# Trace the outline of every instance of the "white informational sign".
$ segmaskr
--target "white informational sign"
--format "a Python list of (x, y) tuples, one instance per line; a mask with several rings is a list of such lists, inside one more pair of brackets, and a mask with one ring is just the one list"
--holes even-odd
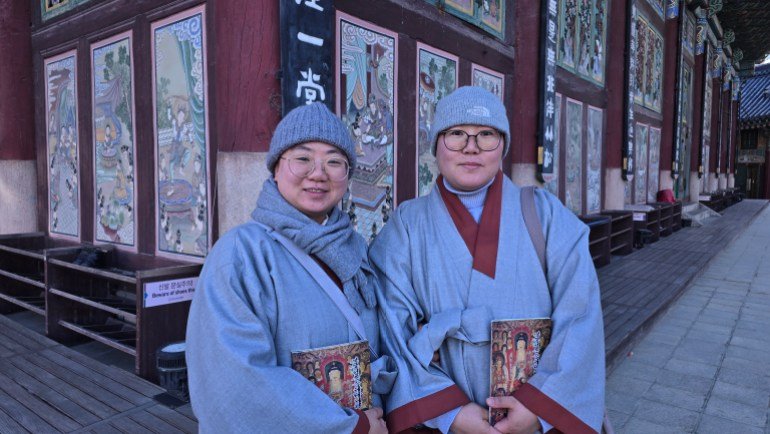
[(633, 215), (633, 220), (636, 221), (646, 221), (646, 213), (636, 212), (634, 212)]
[(192, 300), (198, 278), (195, 277), (186, 278), (173, 280), (154, 282), (144, 284), (144, 307), (152, 307)]

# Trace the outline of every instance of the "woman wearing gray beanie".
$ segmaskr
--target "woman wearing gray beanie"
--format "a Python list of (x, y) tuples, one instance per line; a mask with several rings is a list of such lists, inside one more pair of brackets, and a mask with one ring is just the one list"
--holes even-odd
[[(357, 162), (353, 143), (344, 124), (322, 104), (316, 103), (291, 110), (276, 128), (265, 163), (274, 176), (265, 182), (250, 222), (229, 231), (215, 244), (204, 265), (189, 314), (186, 351), (191, 399), (201, 432), (296, 433), (361, 433), (386, 434), (379, 394), (388, 392), (394, 376), (388, 357), (378, 357), (379, 339), (375, 293), (379, 285), (367, 258), (367, 245), (361, 236), (353, 231), (347, 214), (337, 208)], [(371, 380), (366, 378), (366, 358), (370, 359)], [(293, 360), (299, 351), (312, 359)], [(351, 351), (361, 347), (366, 354)], [(367, 343), (345, 345), (359, 341)]]
[[(520, 189), (501, 173), (502, 158), (510, 148), (511, 134), (505, 107), (497, 97), (480, 87), (461, 87), (438, 102), (430, 137), (441, 175), (429, 195), (400, 204), (370, 248), (370, 258), (382, 282), (378, 294), (382, 349), (396, 360), (399, 374), (386, 401), (388, 427), (391, 432), (437, 429), (444, 433), (522, 433), (554, 429), (567, 433), (597, 432), (601, 428), (604, 402), (604, 340), (598, 281), (588, 247), (588, 229), (553, 196), (543, 190)], [(550, 344), (543, 350), (536, 372), (510, 396), (490, 396), (490, 323), (494, 320), (546, 318), (553, 320)], [(490, 426), (487, 407), (508, 411), (506, 417)]]

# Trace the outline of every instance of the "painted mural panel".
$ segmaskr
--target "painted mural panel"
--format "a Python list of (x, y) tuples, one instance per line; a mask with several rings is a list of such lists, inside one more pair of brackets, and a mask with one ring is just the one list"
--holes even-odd
[(503, 27), (504, 29), (505, 5), (505, 0), (483, 0), (478, 12), (478, 16), (482, 24), (482, 28), (487, 28), (500, 37), (502, 37)]
[(592, 25), (591, 0), (580, 0), (579, 3), (580, 6), (578, 14), (579, 23), (577, 39), (578, 43), (578, 53), (577, 72), (583, 76), (589, 75), (591, 61)]
[(484, 88), (496, 95), (502, 100), (504, 93), (504, 78), (503, 74), (488, 68), (483, 67), (472, 63), (472, 86), (479, 86)]
[[(503, 38), (506, 8), (506, 1), (502, 0), (443, 0), (443, 8), (450, 13), (491, 33), (499, 38)], [(437, 0), (425, 0), (436, 5)]]
[[(709, 67), (710, 63), (706, 61), (706, 72), (704, 76), (704, 83), (707, 83), (704, 87), (703, 123), (703, 137), (710, 138), (712, 123), (712, 101), (713, 89), (711, 76)], [(707, 52), (710, 58), (711, 54), (713, 51), (709, 45)]]
[(593, 29), (591, 49), (592, 54), (591, 59), (592, 66), (591, 75), (594, 81), (600, 84), (604, 84), (606, 34), (608, 14), (607, 8), (609, 4), (607, 0), (594, 0), (593, 15)]
[(94, 179), (95, 240), (131, 246), (136, 246), (136, 227), (134, 218), (136, 205), (134, 160), (135, 152), (135, 144), (132, 57), (132, 39), (129, 32), (96, 44), (92, 48), (92, 96), (94, 167), (95, 174)]
[(46, 101), (46, 133), (48, 172), (48, 214), (49, 222), (48, 226), (50, 234), (79, 238), (80, 211), (79, 162), (79, 144), (77, 114), (77, 101), (76, 84), (77, 80), (76, 61), (76, 53), (74, 50), (44, 61)]
[(557, 54), (558, 52), (558, 63), (571, 71), (576, 65), (577, 52), (576, 47), (577, 42), (576, 38), (578, 23), (578, 0), (563, 0), (560, 2), (561, 6), (559, 17), (559, 40)]
[(649, 25), (646, 19), (640, 14), (637, 15), (636, 30), (637, 34), (636, 39), (637, 43), (636, 52), (635, 86), (634, 91), (634, 102), (641, 105), (644, 104), (644, 87), (645, 69), (645, 60), (647, 51), (649, 30)]
[(553, 148), (553, 173), (549, 181), (544, 184), (546, 189), (557, 197), (559, 196), (559, 184), (560, 162), (561, 117), (562, 99), (561, 94), (556, 94), (555, 107), (554, 133)]
[(431, 151), (431, 144), (428, 139), (433, 119), (436, 105), (439, 100), (457, 88), (457, 57), (439, 50), (418, 43), (417, 100), (417, 154), (418, 169), (417, 173), (418, 195), (422, 196), (430, 192), (438, 175), (438, 169), (436, 160)]
[(208, 143), (207, 100), (205, 13), (203, 7), (198, 7), (152, 24), (153, 83), (156, 166), (156, 206), (157, 252), (185, 255), (192, 257), (202, 257), (207, 254), (210, 243), (209, 185), (208, 181), (209, 153)]
[(686, 13), (684, 18), (683, 39), (683, 46), (685, 53), (691, 57), (694, 55), (695, 48), (696, 42), (696, 25), (694, 16), (690, 13)]
[(660, 33), (652, 27), (648, 19), (640, 13), (637, 17), (636, 29), (637, 33), (637, 47), (636, 58), (637, 64), (635, 81), (634, 98), (635, 102), (657, 112), (661, 111), (662, 96), (664, 48), (664, 42)]
[(564, 68), (600, 85), (604, 84), (606, 27), (608, 0), (566, 0), (561, 2), (559, 13), (559, 40), (557, 46), (557, 60), (559, 65)]
[(354, 228), (368, 240), (372, 241), (388, 219), (394, 206), (395, 190), (396, 121), (395, 112), (396, 84), (394, 80), (397, 73), (396, 56), (396, 34), (343, 14), (338, 14), (339, 56), (338, 93), (339, 114), (349, 127), (355, 142), (357, 157), (356, 169), (351, 180), (350, 195), (343, 199), (343, 208), (350, 215)]
[(655, 202), (657, 199), (657, 192), (659, 189), (660, 163), (660, 153), (661, 129), (653, 127), (650, 127), (649, 132), (649, 154), (648, 175), (648, 202)]
[(474, 4), (473, 0), (444, 0), (444, 4), (445, 8), (454, 12), (462, 14), (467, 15), (472, 18), (474, 13)]
[(582, 160), (583, 106), (581, 102), (569, 99), (567, 99), (566, 107), (565, 144), (565, 205), (576, 214), (582, 214)]
[(603, 110), (589, 106), (587, 115), (586, 162), (587, 160), (586, 175), (586, 212), (590, 214), (601, 211), (602, 185), (601, 180), (603, 137)]
[(637, 166), (634, 180), (635, 184), (634, 193), (634, 203), (645, 203), (647, 196), (647, 176), (648, 154), (647, 144), (648, 138), (648, 126), (643, 124), (637, 123), (635, 133), (637, 154), (636, 155)]
[(91, 2), (93, 0), (40, 0), (41, 10), (41, 18), (43, 22), (69, 11), (83, 4)]

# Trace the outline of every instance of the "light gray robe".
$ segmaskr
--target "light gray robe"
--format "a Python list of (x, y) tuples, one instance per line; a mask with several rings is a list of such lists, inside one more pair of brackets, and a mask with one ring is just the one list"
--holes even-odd
[[(457, 387), (469, 399), (484, 407), (489, 393), (490, 320), (498, 319), (552, 317), (553, 331), (550, 343), (542, 355), (537, 373), (514, 395), (532, 411), (557, 429), (572, 432), (599, 431), (602, 422), (605, 378), (603, 325), (598, 281), (588, 248), (588, 228), (556, 198), (543, 190), (536, 190), (536, 202), (546, 241), (547, 282), (522, 217), (520, 206), (520, 189), (504, 176), (501, 218), (495, 280), (471, 268), (473, 259), (436, 188), (427, 196), (401, 204), (370, 249), (370, 259), (381, 277), (382, 290), (378, 295), (383, 351), (398, 363), (399, 375), (386, 403), (389, 429), (399, 430), (441, 415), (463, 403), (456, 391)], [(439, 349), (440, 366), (430, 363), (433, 352)], [(419, 332), (417, 324), (425, 324)]]
[[(291, 352), (357, 341), (358, 337), (333, 302), (299, 262), (258, 224), (251, 222), (229, 231), (216, 244), (207, 258), (197, 286), (188, 321), (186, 351), (191, 399), (202, 433), (349, 433), (361, 428), (358, 413), (341, 407), (310, 381), (291, 368)], [(372, 349), (379, 351), (377, 316), (374, 309), (365, 309), (361, 315)], [(388, 390), (385, 380), (389, 375), (379, 368), (388, 361), (384, 357), (371, 368), (375, 393)], [(374, 406), (382, 407), (380, 396), (374, 395)], [(376, 370), (382, 374), (378, 382)]]

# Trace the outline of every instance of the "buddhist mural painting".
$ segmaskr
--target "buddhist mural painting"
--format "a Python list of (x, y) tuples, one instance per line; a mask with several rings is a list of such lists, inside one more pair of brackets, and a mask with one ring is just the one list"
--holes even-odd
[(578, 0), (562, 0), (560, 3), (561, 7), (559, 13), (559, 37), (557, 55), (558, 63), (567, 69), (574, 69), (576, 62), (576, 38), (578, 22)]
[(343, 199), (343, 210), (349, 214), (354, 228), (371, 242), (387, 221), (394, 207), (395, 189), (396, 122), (395, 111), (396, 86), (394, 80), (397, 73), (396, 34), (340, 13), (337, 18), (338, 52), (338, 72), (337, 77), (338, 113), (348, 127), (354, 140), (357, 157), (357, 164), (351, 180), (350, 192)]
[(152, 24), (153, 83), (156, 166), (156, 206), (157, 248), (159, 253), (170, 253), (202, 258), (207, 254), (210, 243), (210, 225), (208, 172), (209, 162), (207, 108), (205, 13), (203, 7), (197, 7)]
[(419, 196), (428, 194), (432, 188), (438, 175), (438, 169), (436, 160), (431, 151), (432, 145), (429, 141), (430, 130), (434, 117), (435, 108), (438, 101), (457, 88), (457, 70), (458, 58), (452, 55), (420, 43), (418, 43), (417, 76), (417, 192)]
[(79, 158), (79, 147), (76, 84), (76, 53), (75, 50), (44, 60), (45, 82), (46, 134), (48, 185), (48, 226), (50, 234), (79, 238), (80, 213)]
[(95, 240), (129, 246), (136, 246), (136, 227), (134, 218), (136, 205), (135, 184), (135, 144), (132, 57), (132, 39), (129, 32), (92, 45), (92, 131), (94, 155), (94, 180)]
[(684, 23), (682, 42), (685, 53), (691, 57), (694, 55), (695, 48), (696, 42), (696, 24), (694, 16), (690, 13), (686, 13), (683, 19), (683, 25)]
[(41, 8), (41, 20), (44, 22), (52, 18), (74, 9), (83, 4), (91, 2), (93, 0), (40, 0)]
[[(441, 2), (443, 9), (467, 22), (473, 24), (502, 39), (504, 35), (504, 27), (506, 12), (506, 5), (507, 1), (503, 0), (442, 0)], [(428, 2), (434, 4), (438, 3), (437, 0), (425, 0)]]
[(559, 177), (561, 126), (561, 120), (562, 94), (556, 94), (555, 110), (554, 117), (555, 117), (554, 124), (553, 157), (553, 163), (554, 171), (549, 181), (545, 183), (545, 188), (557, 197), (559, 196)]
[(502, 100), (504, 93), (504, 77), (502, 73), (474, 64), (472, 64), (472, 75), (471, 80), (473, 86), (481, 86), (497, 96)]
[(557, 53), (557, 63), (563, 68), (599, 85), (603, 85), (605, 80), (605, 54), (608, 0), (565, 0), (560, 2)]
[(602, 156), (603, 142), (603, 110), (601, 109), (589, 106), (587, 111), (586, 146), (586, 158), (587, 162), (586, 173), (586, 213), (597, 213), (601, 211), (602, 186), (601, 179)]
[(636, 162), (637, 162), (634, 180), (635, 186), (635, 192), (633, 197), (634, 203), (646, 203), (647, 195), (648, 137), (648, 126), (637, 122), (635, 131), (636, 147)]
[(657, 112), (661, 112), (663, 75), (663, 39), (660, 33), (652, 27), (649, 21), (643, 14), (639, 13), (637, 17), (636, 29), (637, 33), (636, 71), (634, 95), (635, 102)]
[(565, 205), (576, 214), (582, 214), (582, 146), (583, 124), (583, 106), (581, 102), (567, 98), (565, 120), (565, 194)]
[(504, 25), (505, 11), (505, 0), (483, 0), (480, 7), (478, 9), (477, 15), (481, 22), (483, 28), (490, 29), (492, 33), (502, 37)]
[(653, 202), (657, 201), (657, 192), (659, 189), (660, 151), (661, 135), (661, 129), (653, 127), (650, 127), (649, 132), (649, 152), (648, 175), (648, 194), (647, 198), (648, 202)]

